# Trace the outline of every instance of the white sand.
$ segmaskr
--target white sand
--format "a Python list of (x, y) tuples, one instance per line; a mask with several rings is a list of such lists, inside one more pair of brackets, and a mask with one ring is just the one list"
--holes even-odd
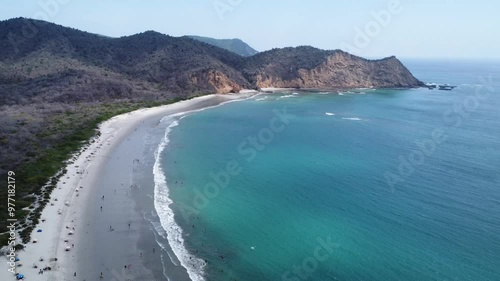
[[(97, 180), (94, 175), (99, 170), (107, 156), (117, 144), (145, 119), (161, 115), (165, 112), (175, 111), (180, 112), (189, 110), (195, 104), (216, 97), (222, 97), (217, 95), (209, 95), (168, 105), (146, 109), (142, 109), (115, 117), (103, 123), (98, 128), (102, 134), (73, 158), (74, 162), (66, 167), (67, 171), (60, 179), (55, 190), (51, 194), (50, 203), (43, 211), (41, 217), (46, 222), (40, 222), (32, 233), (31, 239), (38, 239), (37, 243), (29, 242), (24, 251), (17, 252), (23, 266), (17, 268), (18, 272), (24, 274), (27, 280), (63, 280), (70, 270), (73, 271), (75, 267), (75, 257), (78, 246), (78, 239), (85, 239), (79, 229), (72, 230), (84, 213), (88, 196), (92, 191), (93, 183)], [(1, 257), (0, 280), (15, 280), (15, 276), (7, 271), (8, 267), (5, 257)], [(238, 95), (223, 95), (225, 100), (239, 99), (246, 96)], [(47, 271), (42, 275), (38, 274), (39, 269), (49, 265), (53, 270)], [(52, 257), (59, 260), (51, 262)], [(33, 268), (34, 264), (38, 265), (38, 269)], [(70, 231), (74, 231), (74, 235), (69, 235)], [(44, 257), (44, 261), (40, 261), (40, 257)], [(70, 202), (67, 207), (65, 202)], [(42, 232), (36, 232), (42, 228)], [(75, 243), (75, 249), (71, 245)], [(68, 242), (63, 241), (68, 238)], [(70, 250), (66, 251), (67, 246)]]
[(290, 91), (297, 90), (297, 88), (261, 88), (260, 90), (265, 92), (269, 92)]

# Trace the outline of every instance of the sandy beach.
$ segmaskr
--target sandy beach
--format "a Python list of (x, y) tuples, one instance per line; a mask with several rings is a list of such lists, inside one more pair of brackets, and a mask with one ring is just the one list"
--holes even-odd
[[(25, 250), (18, 252), (20, 263), (15, 269), (30, 280), (167, 280), (167, 275), (178, 280), (190, 280), (189, 276), (176, 257), (165, 238), (156, 234), (162, 232), (161, 225), (152, 223), (152, 219), (156, 214), (153, 203), (154, 187), (152, 169), (154, 162), (154, 153), (165, 130), (174, 119), (165, 117), (218, 105), (222, 103), (252, 96), (256, 92), (246, 92), (234, 95), (210, 95), (159, 107), (139, 110), (112, 118), (99, 126), (100, 135), (73, 157), (66, 168), (66, 172), (60, 179), (50, 198), (50, 203), (43, 211), (41, 217), (45, 221), (37, 225)], [(0, 270), (0, 280), (15, 280), (15, 276), (9, 272), (5, 257), (1, 257), (3, 270)], [(50, 266), (50, 270), (39, 270)]]

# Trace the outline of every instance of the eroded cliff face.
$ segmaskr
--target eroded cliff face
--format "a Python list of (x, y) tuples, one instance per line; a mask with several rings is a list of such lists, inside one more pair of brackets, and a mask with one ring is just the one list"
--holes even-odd
[(316, 66), (311, 68), (289, 65), (280, 66), (278, 61), (264, 65), (256, 71), (254, 80), (256, 87), (261, 88), (275, 87), (280, 88), (321, 88), (325, 89), (334, 88), (347, 88), (370, 87), (382, 88), (397, 87), (418, 87), (424, 84), (414, 77), (406, 67), (395, 57), (391, 57), (379, 60), (367, 60), (340, 51), (329, 55), (324, 58), (323, 62)]
[(217, 94), (218, 93), (222, 93), (239, 92), (242, 88), (242, 87), (223, 73), (222, 72), (213, 70), (208, 72), (208, 83), (213, 86)]
[(259, 53), (249, 57), (243, 57), (223, 49), (185, 37), (173, 37), (150, 31), (120, 38), (110, 38), (84, 32), (45, 22), (37, 21), (29, 23), (41, 27), (35, 40), (17, 41), (17, 53), (13, 50), (8, 36), (12, 30), (22, 30), (29, 19), (14, 19), (0, 22), (0, 50), (6, 50), (0, 53), (0, 90), (7, 94), (0, 96), (0, 103), (36, 103), (40, 101), (62, 102), (66, 103), (106, 101), (123, 99), (144, 100), (160, 100), (165, 98), (186, 97), (197, 94), (238, 92), (242, 89), (255, 89), (269, 87), (298, 88), (321, 88), (326, 89), (364, 87), (417, 87), (423, 85), (394, 57), (378, 60), (367, 60), (339, 50), (329, 51), (306, 46), (275, 49)]
[(199, 72), (191, 76), (191, 82), (199, 88), (206, 89), (211, 92), (214, 92), (218, 94), (232, 93), (236, 93), (242, 90), (243, 85), (231, 79), (224, 73), (220, 71), (216, 70), (208, 70), (206, 71)]

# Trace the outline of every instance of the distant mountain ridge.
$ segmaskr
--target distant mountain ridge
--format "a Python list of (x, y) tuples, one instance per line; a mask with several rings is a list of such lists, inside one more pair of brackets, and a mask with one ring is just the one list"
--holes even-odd
[(240, 39), (217, 39), (206, 37), (189, 35), (188, 37), (222, 48), (242, 56), (247, 57), (252, 56), (258, 53), (258, 52), (246, 43)]
[[(63, 169), (65, 161), (94, 135), (97, 124), (113, 116), (146, 106), (156, 106), (197, 95), (237, 92), (243, 89), (257, 89), (266, 87), (335, 89), (365, 87), (418, 87), (423, 85), (394, 57), (377, 60), (367, 60), (339, 50), (326, 51), (307, 46), (294, 48), (275, 49), (245, 57), (219, 47), (187, 37), (173, 37), (153, 31), (117, 38), (102, 36), (42, 21), (22, 18), (0, 21), (0, 125), (0, 175), (15, 170), (18, 183), (16, 190), (16, 204), (23, 206), (38, 206), (29, 212), (29, 219), (19, 221), (26, 227), (20, 235), (26, 243), (53, 186), (42, 188), (57, 172)], [(0, 223), (0, 244), (5, 241), (6, 223)], [(0, 205), (0, 221), (7, 222), (6, 211)], [(7, 193), (0, 193), (0, 200), (6, 200)], [(0, 183), (0, 190), (8, 182)]]
[[(223, 49), (186, 37), (173, 37), (152, 31), (119, 38), (110, 38), (40, 21), (19, 18), (0, 22), (0, 104), (15, 104), (22, 100), (26, 102), (39, 100), (48, 101), (69, 102), (126, 99), (159, 99), (205, 93), (222, 93), (237, 92), (244, 88), (253, 89), (265, 87), (314, 88), (391, 87), (417, 87), (423, 85), (394, 57), (377, 60), (367, 60), (339, 50), (326, 51), (307, 46), (294, 48), (273, 49), (250, 57), (243, 57)], [(21, 38), (28, 23), (39, 29), (33, 38)]]

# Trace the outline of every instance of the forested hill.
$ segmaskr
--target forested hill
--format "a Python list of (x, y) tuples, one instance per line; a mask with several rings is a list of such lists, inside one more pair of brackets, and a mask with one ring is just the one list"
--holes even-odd
[[(30, 219), (19, 222), (25, 226), (33, 225), (38, 218), (36, 214), (47, 202), (52, 186), (42, 189), (49, 178), (64, 167), (64, 161), (94, 134), (98, 123), (118, 114), (142, 107), (158, 105), (201, 94), (238, 92), (242, 89), (256, 89), (264, 87), (323, 88), (376, 87), (417, 87), (423, 85), (394, 57), (378, 60), (368, 60), (354, 56), (340, 50), (326, 51), (310, 47), (276, 49), (245, 57), (215, 46), (187, 37), (174, 37), (151, 31), (125, 37), (113, 38), (86, 32), (46, 22), (21, 18), (0, 21), (0, 152), (0, 174), (5, 175), (8, 170), (16, 171), (18, 182), (16, 197), (19, 215)], [(7, 211), (0, 208), (0, 220), (5, 222)], [(21, 209), (29, 205), (37, 206), (28, 211)], [(5, 230), (5, 225), (0, 224), (0, 233)], [(1, 193), (0, 200), (4, 200), (5, 193)]]

